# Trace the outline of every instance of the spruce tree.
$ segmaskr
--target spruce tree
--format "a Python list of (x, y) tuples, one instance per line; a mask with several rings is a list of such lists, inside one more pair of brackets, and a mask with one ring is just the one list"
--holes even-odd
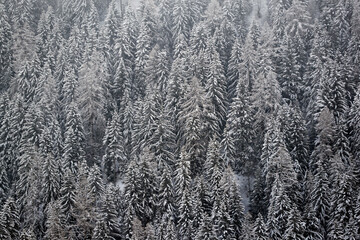
[(226, 97), (226, 80), (223, 66), (220, 60), (220, 56), (216, 49), (214, 45), (215, 44), (213, 39), (211, 39), (208, 44), (206, 51), (206, 55), (208, 56), (209, 61), (208, 66), (207, 81), (205, 87), (206, 92), (208, 96), (211, 101), (213, 111), (216, 115), (216, 121), (218, 122), (220, 131), (222, 130), (226, 116), (226, 108), (227, 104)]
[(183, 124), (182, 133), (182, 138), (181, 142), (185, 149), (189, 153), (191, 160), (191, 171), (195, 174), (201, 172), (205, 158), (205, 154), (208, 142), (213, 135), (214, 134), (219, 131), (215, 115), (211, 107), (210, 99), (208, 98), (200, 84), (198, 79), (194, 77), (189, 85), (187, 86), (186, 91), (182, 100), (181, 109), (179, 113), (180, 119), (180, 123)]
[(230, 216), (228, 208), (224, 202), (220, 202), (220, 199), (215, 199), (215, 203), (214, 203), (212, 215), (213, 223), (213, 233), (216, 238), (221, 239), (235, 239), (234, 231), (233, 220), (232, 216)]
[(111, 183), (107, 188), (101, 200), (99, 210), (97, 214), (98, 215), (93, 235), (93, 239), (116, 239), (120, 236), (120, 232), (118, 220), (118, 212), (117, 212), (114, 199), (115, 199), (114, 195), (115, 195), (114, 187)]
[(205, 215), (203, 218), (202, 222), (195, 239), (198, 240), (204, 239), (205, 240), (212, 240), (217, 239), (212, 230), (212, 220), (210, 216)]
[(20, 221), (19, 210), (16, 203), (15, 199), (13, 197), (9, 197), (4, 204), (0, 213), (0, 234), (1, 238), (6, 239), (17, 239), (19, 238), (20, 228)]
[(286, 227), (290, 214), (291, 208), (291, 202), (284, 188), (284, 184), (277, 174), (274, 183), (271, 194), (269, 209), (267, 221), (267, 228), (268, 234), (271, 239), (281, 239), (284, 235), (287, 228)]
[(12, 56), (12, 34), (9, 14), (4, 4), (0, 3), (0, 25), (2, 26), (0, 32), (0, 86), (1, 92), (6, 90), (9, 86), (10, 82), (10, 78), (11, 78), (13, 74), (12, 61), (13, 61)]
[(298, 212), (297, 207), (295, 204), (290, 211), (288, 218), (288, 220), (285, 233), (284, 234), (284, 239), (293, 240), (293, 239), (297, 239), (301, 240), (306, 238), (304, 236), (305, 228), (305, 224), (302, 220), (302, 218), (299, 211)]
[(71, 104), (67, 109), (65, 128), (64, 139), (64, 150), (63, 155), (64, 167), (70, 170), (74, 173), (76, 173), (78, 168), (79, 163), (84, 159), (85, 155), (84, 149), (85, 139), (84, 131), (82, 121), (80, 117), (78, 109), (75, 104)]
[(162, 173), (158, 181), (158, 202), (157, 207), (158, 215), (164, 215), (168, 213), (170, 211), (174, 211), (175, 207), (175, 201), (174, 182), (171, 170), (169, 166), (170, 165), (164, 164), (162, 168)]
[(230, 105), (230, 108), (227, 116), (227, 120), (224, 132), (224, 137), (221, 144), (222, 145), (223, 157), (225, 161), (231, 164), (236, 171), (240, 171), (244, 174), (250, 174), (255, 169), (254, 164), (256, 164), (255, 147), (250, 145), (254, 140), (255, 132), (253, 128), (254, 119), (252, 110), (250, 104), (249, 94), (240, 86), (238, 86), (235, 97)]
[(103, 143), (105, 147), (105, 153), (102, 159), (102, 164), (103, 170), (107, 176), (107, 180), (111, 182), (115, 182), (118, 178), (124, 175), (127, 164), (124, 153), (124, 146), (122, 132), (121, 133), (122, 125), (121, 120), (119, 115), (116, 111), (112, 116), (112, 120), (109, 122), (105, 132)]
[(253, 230), (252, 231), (252, 236), (257, 240), (266, 240), (268, 239), (267, 234), (266, 227), (263, 218), (261, 214), (259, 214), (255, 221)]
[(78, 94), (76, 100), (83, 123), (87, 149), (86, 150), (88, 161), (91, 162), (95, 160), (98, 156), (99, 151), (101, 148), (101, 140), (103, 137), (106, 124), (105, 117), (107, 97), (108, 96), (106, 91), (105, 84), (104, 68), (103, 64), (104, 60), (99, 51), (94, 50), (90, 55), (84, 55), (85, 59), (79, 71), (79, 85)]
[(188, 188), (185, 188), (182, 193), (180, 203), (179, 201), (179, 206), (178, 210), (179, 214), (178, 225), (180, 239), (184, 240), (188, 240), (192, 239), (192, 232), (193, 232), (191, 220), (192, 219), (191, 204), (191, 199), (190, 194)]
[(41, 194), (43, 198), (42, 202), (45, 204), (48, 204), (58, 199), (59, 194), (60, 190), (60, 179), (61, 175), (59, 162), (55, 158), (53, 155), (49, 154), (43, 159), (43, 161), (41, 164), (41, 171), (42, 192)]
[(172, 30), (174, 33), (174, 40), (175, 44), (179, 43), (181, 36), (184, 36), (186, 42), (187, 41), (188, 41), (190, 35), (191, 25), (191, 17), (189, 13), (190, 10), (186, 0), (181, 0), (179, 1), (175, 1), (174, 3), (173, 12), (174, 22)]
[(136, 215), (141, 221), (144, 225), (149, 222), (152, 221), (155, 216), (156, 205), (155, 200), (157, 192), (155, 182), (155, 174), (153, 170), (154, 162), (154, 156), (147, 147), (143, 151), (138, 160), (133, 160), (137, 163), (130, 163), (127, 174), (126, 181), (125, 195), (127, 200), (129, 204), (134, 210)]
[(49, 204), (47, 210), (46, 230), (44, 238), (48, 240), (53, 239), (65, 239), (65, 231), (61, 222), (59, 214), (60, 214), (57, 201), (56, 201)]
[(174, 189), (176, 197), (177, 207), (179, 207), (181, 199), (183, 195), (183, 192), (187, 189), (189, 189), (191, 181), (191, 164), (189, 155), (186, 152), (183, 148), (180, 157), (177, 161), (175, 170), (174, 175)]
[(346, 230), (349, 224), (351, 224), (351, 219), (354, 214), (353, 207), (354, 203), (353, 198), (351, 182), (351, 179), (346, 173), (342, 175), (338, 184), (333, 186), (336, 190), (332, 196), (331, 207), (331, 214), (329, 222), (329, 235), (328, 235), (330, 239), (345, 239), (346, 234), (345, 230)]

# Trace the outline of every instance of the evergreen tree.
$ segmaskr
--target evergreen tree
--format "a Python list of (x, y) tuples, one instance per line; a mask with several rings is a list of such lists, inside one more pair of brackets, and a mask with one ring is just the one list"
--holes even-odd
[(128, 170), (126, 181), (125, 195), (127, 199), (128, 204), (134, 209), (136, 216), (140, 219), (143, 224), (145, 224), (153, 220), (155, 214), (155, 210), (156, 206), (155, 199), (157, 192), (156, 193), (155, 177), (153, 169), (154, 163), (154, 156), (148, 149), (144, 149), (139, 159), (134, 163), (130, 163)]
[(9, 197), (4, 204), (0, 213), (0, 236), (4, 239), (19, 239), (20, 223), (19, 211), (18, 209), (15, 201), (13, 197)]
[[(350, 109), (350, 112), (348, 117), (349, 121), (350, 129), (350, 134), (351, 148), (355, 166), (355, 170), (356, 172), (360, 172), (360, 151), (356, 150), (360, 148), (359, 144), (360, 136), (360, 113), (359, 115), (360, 109), (360, 93), (358, 92)], [(357, 184), (359, 184), (359, 180), (357, 180)]]
[(119, 31), (119, 36), (120, 40), (117, 43), (116, 47), (121, 50), (122, 55), (126, 69), (129, 75), (132, 81), (134, 77), (135, 61), (136, 51), (136, 46), (139, 28), (138, 30), (138, 23), (134, 13), (129, 6), (125, 11), (121, 25)]
[(45, 13), (45, 11), (41, 14), (37, 27), (36, 43), (38, 58), (39, 56), (40, 65), (43, 66), (46, 61), (47, 61), (54, 64), (54, 60), (52, 55), (50, 51), (51, 37), (52, 37), (56, 22), (54, 21), (56, 21), (52, 7), (49, 7)]
[(19, 158), (20, 143), (23, 130), (25, 110), (24, 102), (22, 96), (16, 95), (13, 100), (9, 102), (9, 109), (4, 116), (3, 121), (1, 127), (1, 154), (2, 160), (7, 166), (7, 171), (9, 183), (11, 183), (18, 178), (18, 174), (17, 173), (19, 165)]
[(305, 225), (301, 218), (300, 212), (297, 210), (296, 206), (292, 206), (292, 208), (290, 211), (288, 220), (284, 237), (284, 239), (297, 239), (302, 240), (300, 239), (305, 239), (304, 235), (305, 229)]
[(41, 164), (42, 189), (42, 193), (41, 194), (43, 198), (42, 202), (46, 204), (50, 203), (58, 199), (60, 188), (60, 178), (61, 176), (59, 162), (55, 159), (53, 155), (49, 154), (43, 159), (43, 161)]
[(156, 234), (158, 239), (161, 240), (169, 239), (172, 240), (178, 239), (174, 221), (173, 212), (174, 214), (173, 209), (169, 208), (163, 214), (158, 226), (157, 230), (157, 234)]
[(265, 178), (265, 182), (266, 186), (265, 191), (269, 194), (272, 190), (275, 176), (279, 177), (279, 178), (285, 189), (292, 187), (296, 182), (296, 175), (293, 163), (290, 155), (286, 147), (283, 139), (283, 135), (280, 131), (278, 121), (270, 120), (266, 130), (262, 152), (261, 159), (261, 163), (263, 167), (263, 173)]
[(355, 233), (355, 237), (358, 237), (360, 234), (360, 225), (358, 220), (360, 219), (360, 194), (357, 194), (359, 195), (355, 197), (357, 197), (356, 202), (354, 209), (354, 219), (355, 227), (354, 225)]
[(175, 160), (175, 155), (176, 139), (175, 130), (171, 123), (171, 116), (166, 107), (160, 114), (158, 118), (157, 117), (156, 129), (154, 133), (151, 137), (149, 142), (150, 148), (155, 154), (157, 164), (160, 171), (161, 165), (166, 164), (170, 166), (174, 166)]
[(75, 104), (71, 104), (67, 110), (65, 127), (64, 140), (64, 154), (63, 152), (64, 167), (70, 170), (74, 173), (76, 173), (78, 168), (78, 164), (82, 161), (85, 156), (84, 147), (85, 137), (82, 122), (78, 110), (77, 106)]
[(192, 226), (192, 238), (195, 239), (205, 214), (204, 212), (203, 203), (203, 197), (202, 190), (200, 184), (201, 179), (198, 178), (192, 185), (192, 186), (190, 190), (191, 191), (195, 193), (190, 197), (191, 199), (191, 212), (192, 218), (191, 222)]
[[(30, 22), (25, 22), (23, 26), (18, 26), (15, 33), (13, 35), (13, 43), (12, 47), (14, 62), (13, 61), (14, 67), (14, 71), (17, 72), (22, 69), (23, 63), (26, 62), (32, 62), (32, 61), (36, 55), (35, 48), (36, 50), (35, 43), (35, 38), (34, 33), (30, 26), (29, 27)], [(17, 23), (20, 23), (19, 19)], [(18, 9), (16, 9), (20, 11), (22, 10)]]
[(252, 236), (257, 240), (264, 240), (268, 239), (267, 234), (266, 227), (263, 218), (261, 214), (259, 214), (255, 221), (253, 230), (252, 231)]
[(350, 178), (346, 173), (340, 179), (338, 186), (335, 187), (336, 191), (333, 195), (331, 203), (331, 214), (329, 222), (329, 235), (328, 235), (330, 239), (338, 239), (345, 238), (346, 234), (345, 230), (346, 230), (349, 224), (351, 224), (351, 219), (354, 213), (353, 210), (353, 197), (351, 193), (352, 189), (351, 185)]
[(65, 231), (62, 224), (59, 216), (60, 212), (58, 206), (58, 202), (53, 202), (51, 203), (50, 203), (47, 209), (47, 214), (46, 227), (47, 227), (44, 238), (48, 240), (53, 239), (65, 239)]
[[(239, 61), (240, 61), (236, 71), (238, 71), (239, 76), (238, 80), (236, 84), (240, 84), (242, 86), (237, 86), (243, 88), (247, 90), (252, 91), (255, 86), (257, 75), (258, 77), (258, 61), (259, 55), (256, 50), (254, 41), (252, 36), (249, 34), (247, 37), (243, 47), (240, 49), (242, 50), (239, 57)], [(236, 58), (236, 55), (232, 56)], [(230, 60), (230, 62), (236, 60)], [(233, 53), (236, 54), (236, 52)]]
[[(77, 71), (76, 71), (74, 66), (67, 66), (70, 64), (63, 64), (65, 65), (63, 71), (61, 75), (61, 86), (62, 84), (61, 91), (61, 96), (62, 103), (66, 106), (75, 101), (77, 95), (78, 89), (78, 80)], [(60, 70), (61, 69), (57, 70), (60, 71)]]
[(215, 203), (214, 203), (212, 215), (213, 223), (213, 233), (216, 238), (221, 239), (235, 239), (234, 232), (233, 220), (228, 211), (228, 209), (224, 202), (220, 202), (219, 199), (215, 199)]
[(240, 73), (239, 69), (240, 65), (240, 61), (243, 50), (240, 42), (239, 39), (236, 39), (231, 49), (231, 51), (228, 63), (227, 76), (226, 74), (227, 80), (227, 94), (228, 100), (231, 104), (231, 100), (235, 97), (238, 83), (240, 78)]
[(290, 216), (291, 206), (291, 202), (287, 194), (284, 190), (284, 184), (277, 174), (274, 183), (271, 194), (270, 203), (267, 221), (267, 228), (268, 234), (271, 239), (281, 239), (284, 235), (287, 228), (287, 223)]
[[(175, 204), (174, 182), (171, 173), (170, 168), (166, 163), (162, 168), (162, 173), (159, 179), (158, 190), (158, 199), (157, 210), (159, 213), (159, 215), (164, 215), (168, 213), (170, 210), (170, 212), (174, 211), (175, 206)], [(166, 220), (167, 222), (167, 219), (163, 219)]]
[(181, 109), (179, 113), (180, 119), (180, 123), (183, 124), (182, 135), (182, 143), (186, 151), (189, 153), (191, 161), (191, 171), (195, 174), (201, 172), (202, 167), (205, 160), (205, 153), (207, 145), (214, 133), (218, 131), (217, 124), (215, 120), (216, 118), (211, 108), (210, 99), (205, 94), (203, 89), (200, 84), (198, 79), (194, 77), (186, 90), (183, 101), (182, 99)]
[(322, 97), (325, 105), (334, 113), (335, 123), (339, 123), (342, 114), (344, 114), (347, 108), (346, 98), (345, 83), (344, 79), (347, 76), (343, 76), (340, 72), (341, 67), (342, 69), (342, 64), (338, 62), (332, 61), (334, 60), (329, 60), (326, 65), (323, 69), (321, 78), (323, 78), (324, 88)]
[(102, 159), (102, 166), (107, 177), (110, 182), (116, 182), (117, 178), (124, 174), (125, 169), (127, 164), (124, 153), (123, 147), (122, 131), (121, 133), (122, 125), (121, 120), (119, 114), (115, 112), (112, 117), (112, 119), (109, 123), (106, 129), (104, 138), (103, 142), (105, 146), (105, 153)]
[(266, 67), (258, 74), (254, 84), (254, 89), (251, 98), (255, 111), (256, 124), (260, 127), (264, 124), (264, 119), (265, 117), (277, 112), (281, 103), (280, 87), (276, 77), (276, 74), (271, 66)]
[(0, 136), (0, 156), (2, 156), (0, 162), (0, 183), (1, 181), (0, 188), (0, 204), (2, 204), (5, 199), (6, 199), (8, 190), (9, 190), (10, 184), (8, 174), (8, 163), (6, 162), (6, 158), (2, 157), (5, 145), (4, 144), (6, 140), (6, 133), (4, 127), (8, 127), (7, 122), (5, 117), (8, 111), (8, 100), (7, 96), (4, 94), (0, 96), (0, 122), (2, 125), (1, 130), (3, 130), (3, 132)]
[(309, 166), (309, 159), (308, 138), (306, 129), (305, 122), (301, 114), (300, 109), (284, 104), (281, 112), (283, 116), (281, 118), (281, 128), (284, 133), (284, 138), (285, 144), (291, 156), (295, 169), (300, 176), (304, 175)]
[(211, 240), (216, 239), (216, 235), (215, 237), (214, 234), (212, 230), (212, 220), (210, 216), (205, 215), (202, 220), (201, 225), (196, 236), (196, 240), (201, 240), (199, 239), (207, 240)]
[(314, 234), (318, 235), (322, 238), (326, 237), (328, 233), (330, 209), (329, 183), (329, 177), (326, 168), (326, 162), (323, 160), (321, 158), (317, 164), (317, 168), (316, 172), (314, 176), (314, 185), (311, 192), (310, 198), (311, 206), (311, 210), (313, 213), (311, 221), (315, 221), (314, 225), (318, 228), (314, 230)]
[(136, 55), (135, 64), (136, 62), (135, 71), (135, 81), (136, 97), (143, 97), (145, 93), (146, 87), (146, 73), (145, 69), (149, 60), (150, 53), (155, 44), (156, 40), (156, 23), (153, 15), (154, 9), (151, 3), (147, 4), (143, 3), (145, 4), (142, 15), (140, 26), (139, 35), (137, 39), (136, 46)]
[(120, 232), (118, 220), (118, 215), (115, 204), (114, 199), (115, 199), (114, 195), (115, 195), (114, 187), (111, 183), (106, 189), (105, 193), (101, 200), (100, 207), (96, 224), (93, 235), (93, 239), (115, 239), (120, 237)]
[(168, 53), (164, 50), (160, 49), (158, 45), (156, 45), (151, 51), (149, 56), (149, 60), (145, 68), (146, 76), (147, 74), (146, 80), (147, 86), (152, 86), (159, 90), (161, 92), (159, 93), (164, 93), (165, 89), (167, 89), (167, 85), (169, 73), (169, 58)]
[(223, 191), (227, 192), (228, 196), (228, 202), (227, 202), (229, 210), (229, 213), (232, 219), (234, 228), (235, 238), (239, 238), (241, 237), (245, 227), (245, 220), (244, 211), (245, 213), (243, 201), (240, 191), (240, 187), (238, 183), (236, 182), (234, 173), (232, 172), (231, 168), (228, 167), (225, 172), (223, 178), (228, 183), (228, 188), (226, 188)]
[(192, 239), (192, 232), (193, 232), (191, 220), (192, 219), (191, 204), (191, 199), (190, 194), (188, 188), (185, 188), (182, 193), (180, 202), (179, 203), (179, 207), (178, 211), (179, 213), (178, 226), (180, 239), (184, 240), (188, 240)]
[(75, 189), (74, 174), (72, 174), (70, 170), (66, 170), (64, 174), (62, 184), (60, 190), (58, 205), (59, 209), (59, 216), (61, 223), (64, 228), (64, 230), (66, 233), (65, 237), (69, 237), (76, 233), (74, 233), (75, 221), (74, 210), (76, 202), (75, 201), (75, 196), (76, 192)]
[(103, 64), (104, 60), (100, 53), (98, 51), (94, 51), (90, 56), (85, 56), (85, 60), (80, 68), (79, 75), (79, 89), (77, 98), (77, 102), (79, 110), (83, 123), (87, 149), (86, 150), (87, 156), (89, 163), (98, 157), (98, 153), (101, 148), (101, 140), (103, 137), (106, 124), (105, 117), (105, 110), (107, 95), (104, 85), (105, 80)]
[(177, 207), (179, 207), (181, 199), (183, 195), (183, 192), (187, 189), (189, 189), (191, 181), (191, 164), (189, 155), (186, 153), (185, 149), (182, 149), (181, 155), (176, 164), (176, 167), (174, 175), (174, 184), (175, 184), (174, 188), (176, 196)]
[(133, 129), (134, 133), (132, 136), (132, 145), (137, 147), (133, 149), (133, 154), (139, 154), (146, 146), (150, 145), (150, 142), (157, 128), (158, 120), (162, 105), (160, 93), (155, 90), (153, 93), (154, 88), (149, 87), (147, 90), (146, 95), (144, 100), (139, 100), (136, 105), (136, 112), (134, 125)]
[[(23, 154), (19, 157), (18, 174), (19, 178), (16, 183), (16, 190), (17, 202), (19, 206), (21, 215), (25, 215), (26, 221), (32, 221), (27, 214), (29, 210), (31, 215), (30, 217), (33, 218), (31, 210), (31, 207), (37, 208), (37, 205), (31, 206), (35, 201), (39, 201), (38, 190), (39, 178), (40, 164), (43, 160), (40, 155), (37, 148), (30, 143), (23, 146)], [(31, 192), (34, 190), (36, 192)], [(30, 206), (27, 205), (30, 204)]]
[(0, 84), (0, 88), (3, 92), (4, 91), (9, 87), (10, 82), (10, 78), (11, 78), (13, 74), (12, 63), (13, 59), (12, 58), (12, 34), (9, 15), (7, 9), (6, 9), (4, 4), (1, 3), (0, 6), (0, 25), (2, 26), (0, 32)]
[(174, 40), (175, 44), (179, 43), (182, 35), (186, 41), (188, 41), (190, 36), (191, 24), (192, 19), (189, 13), (190, 9), (189, 8), (188, 1), (184, 0), (179, 0), (181, 1), (176, 1), (174, 2), (173, 13), (174, 22), (172, 30), (174, 33)]
[(216, 49), (214, 45), (214, 41), (215, 40), (211, 39), (206, 49), (209, 61), (208, 69), (207, 80), (205, 87), (206, 92), (212, 104), (213, 111), (216, 115), (216, 119), (219, 125), (220, 132), (222, 130), (224, 123), (226, 115), (226, 108), (227, 104), (226, 97), (226, 81), (223, 67), (220, 60), (220, 56)]
[(273, 25), (274, 31), (277, 37), (281, 39), (283, 37), (286, 24), (286, 20), (285, 16), (287, 11), (290, 7), (291, 5), (291, 1), (287, 0), (272, 0), (268, 3), (270, 23)]
[(226, 126), (224, 132), (224, 137), (222, 141), (223, 157), (225, 161), (230, 163), (236, 171), (240, 171), (245, 174), (250, 174), (255, 168), (254, 164), (256, 163), (255, 148), (251, 144), (254, 140), (255, 132), (253, 128), (254, 119), (250, 103), (249, 95), (245, 89), (241, 89), (239, 85), (235, 97), (230, 105), (230, 107), (227, 118)]

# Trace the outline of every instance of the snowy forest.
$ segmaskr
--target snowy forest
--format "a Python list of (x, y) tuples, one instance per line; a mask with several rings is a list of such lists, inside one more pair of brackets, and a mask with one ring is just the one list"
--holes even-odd
[(0, 0), (0, 240), (53, 240), (58, 239), (131, 240), (360, 240), (360, 0), (141, 0)]

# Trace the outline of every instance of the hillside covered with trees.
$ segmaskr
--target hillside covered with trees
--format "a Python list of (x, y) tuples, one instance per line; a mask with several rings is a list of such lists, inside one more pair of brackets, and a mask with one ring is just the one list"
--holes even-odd
[(360, 238), (360, 3), (356, 0), (144, 0), (134, 9), (124, 0), (0, 0), (0, 239), (31, 240), (35, 239), (164, 240), (355, 240)]

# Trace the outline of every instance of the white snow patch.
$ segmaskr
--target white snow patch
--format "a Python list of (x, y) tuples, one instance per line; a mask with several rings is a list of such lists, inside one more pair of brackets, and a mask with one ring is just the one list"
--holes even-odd
[(125, 191), (125, 186), (126, 186), (122, 179), (119, 179), (116, 183), (116, 185), (120, 190), (122, 193)]

